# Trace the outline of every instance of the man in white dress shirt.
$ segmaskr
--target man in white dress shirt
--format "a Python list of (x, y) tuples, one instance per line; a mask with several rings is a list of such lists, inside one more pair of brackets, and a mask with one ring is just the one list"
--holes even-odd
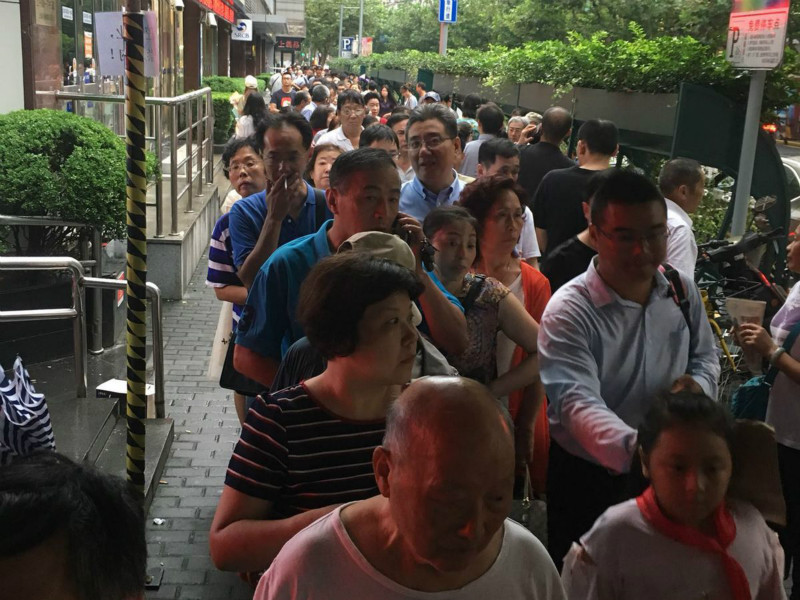
[(677, 158), (666, 162), (659, 175), (659, 187), (666, 200), (667, 208), (667, 224), (669, 235), (667, 242), (667, 251), (666, 262), (691, 279), (694, 277), (694, 270), (698, 252), (693, 232), (691, 214), (695, 213), (703, 198), (705, 189), (705, 175), (700, 164), (695, 159)]

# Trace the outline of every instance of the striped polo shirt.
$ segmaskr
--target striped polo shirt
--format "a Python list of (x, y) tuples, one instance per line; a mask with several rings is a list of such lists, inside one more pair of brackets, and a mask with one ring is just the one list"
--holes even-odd
[[(232, 243), (230, 235), (229, 222), (229, 213), (225, 213), (217, 221), (212, 232), (208, 253), (208, 267), (206, 285), (215, 288), (230, 286), (239, 286), (243, 285), (237, 274), (237, 270), (234, 263)], [(232, 330), (235, 330), (243, 309), (243, 305), (233, 304), (233, 312)]]
[(273, 502), (274, 518), (284, 518), (312, 509), (371, 497), (378, 494), (372, 467), (373, 450), (382, 443), (386, 419), (375, 421), (349, 421), (330, 412), (315, 400), (302, 384), (257, 398), (249, 411), (241, 435), (229, 463), (225, 484), (246, 495)]

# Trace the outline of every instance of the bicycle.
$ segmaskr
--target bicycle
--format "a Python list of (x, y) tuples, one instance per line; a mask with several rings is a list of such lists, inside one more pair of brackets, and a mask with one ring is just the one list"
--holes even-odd
[(766, 305), (763, 325), (767, 326), (786, 298), (786, 291), (751, 263), (746, 256), (785, 237), (781, 228), (765, 233), (749, 233), (736, 243), (725, 240), (714, 240), (698, 246), (698, 259), (695, 272), (695, 280), (700, 290), (707, 316), (720, 348), (721, 373), (718, 389), (718, 400), (727, 401), (734, 390), (751, 376), (743, 361), (742, 352), (733, 335), (734, 324), (727, 310), (726, 302), (728, 298), (739, 298), (764, 301)]

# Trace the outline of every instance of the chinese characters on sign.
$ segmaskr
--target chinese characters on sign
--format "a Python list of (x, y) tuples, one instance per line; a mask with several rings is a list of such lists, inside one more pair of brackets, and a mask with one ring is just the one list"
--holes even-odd
[(275, 49), (279, 50), (283, 50), (296, 51), (300, 50), (303, 38), (299, 37), (290, 37), (278, 36), (276, 40), (276, 44)]
[(231, 3), (227, 2), (224, 0), (198, 0), (199, 3), (215, 13), (218, 16), (230, 23), (234, 23), (234, 10)]
[(735, 68), (766, 70), (776, 68), (782, 60), (789, 9), (789, 0), (734, 0), (733, 11), (730, 16), (726, 54), (728, 60)]
[[(125, 55), (121, 12), (106, 12), (95, 14), (98, 56), (100, 71), (104, 76), (123, 76), (125, 71)], [(158, 75), (159, 68), (158, 35), (156, 16), (152, 10), (145, 13), (144, 28), (145, 76), (150, 77)]]

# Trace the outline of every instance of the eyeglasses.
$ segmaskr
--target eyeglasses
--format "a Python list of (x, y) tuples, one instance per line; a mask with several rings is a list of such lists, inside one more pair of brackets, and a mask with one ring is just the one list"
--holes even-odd
[(637, 234), (625, 231), (621, 232), (607, 232), (594, 223), (594, 227), (605, 237), (620, 247), (628, 248), (632, 248), (639, 243), (644, 244), (651, 248), (665, 242), (669, 236), (669, 231), (666, 229), (656, 231), (645, 234)]
[(455, 139), (451, 137), (445, 137), (438, 135), (432, 135), (425, 138), (413, 138), (408, 141), (408, 149), (414, 152), (419, 151), (424, 144), (430, 151), (442, 145), (445, 141)]
[(259, 163), (254, 160), (249, 160), (243, 163), (231, 163), (229, 167), (229, 173), (238, 173), (245, 169), (250, 170), (256, 167)]
[(342, 115), (346, 117), (353, 117), (355, 116), (360, 117), (364, 116), (365, 112), (366, 111), (362, 108), (353, 109), (345, 108), (341, 110)]
[(388, 153), (390, 157), (394, 160), (395, 160), (399, 157), (400, 153), (396, 151), (389, 151)]

